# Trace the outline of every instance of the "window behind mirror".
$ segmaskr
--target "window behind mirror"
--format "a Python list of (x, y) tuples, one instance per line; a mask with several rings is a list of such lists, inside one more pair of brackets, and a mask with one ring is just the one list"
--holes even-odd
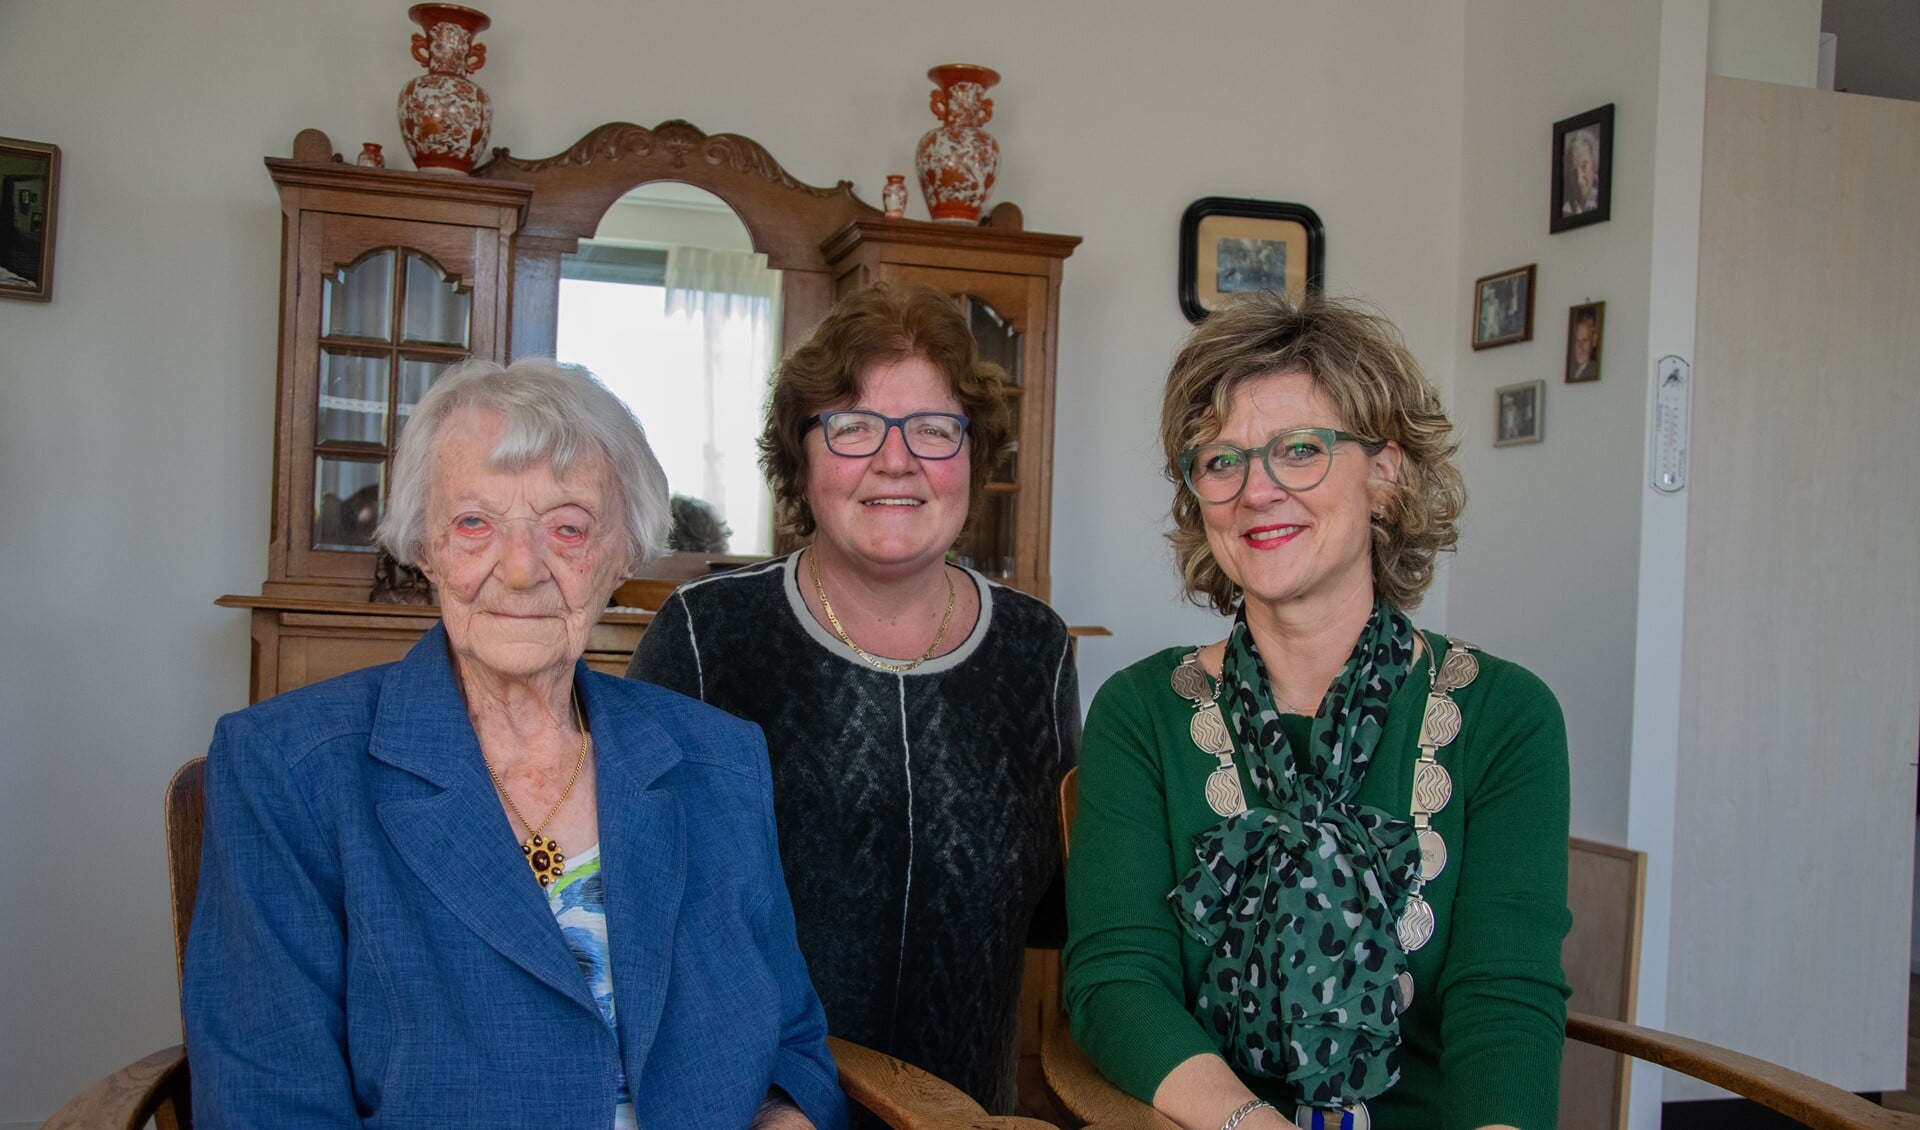
[(746, 229), (718, 198), (683, 185), (647, 185), (635, 190), (609, 210), (595, 236), (563, 259), (555, 346), (559, 361), (588, 367), (635, 413), (664, 469), (675, 498), (675, 548), (698, 552), (755, 555), (773, 552), (771, 499), (759, 467), (757, 445), (779, 340), (780, 278), (752, 248)]

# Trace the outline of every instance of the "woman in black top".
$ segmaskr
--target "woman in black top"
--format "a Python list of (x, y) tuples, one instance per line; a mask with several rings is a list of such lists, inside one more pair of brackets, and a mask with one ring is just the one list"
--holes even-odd
[(761, 448), (784, 522), (810, 546), (794, 555), (680, 587), (658, 613), (635, 655), (628, 675), (669, 686), (762, 725), (774, 767), (776, 821), (801, 944), (834, 1034), (897, 1056), (956, 1084), (996, 1115), (1013, 1112), (1022, 949), (1030, 940), (1057, 945), (1062, 931), (1057, 783), (1075, 758), (1079, 734), (1078, 692), (1069, 638), (1060, 618), (1041, 602), (946, 561), (1009, 438), (999, 370), (978, 360), (969, 328), (952, 302), (932, 290), (878, 286), (850, 293), (779, 369)]

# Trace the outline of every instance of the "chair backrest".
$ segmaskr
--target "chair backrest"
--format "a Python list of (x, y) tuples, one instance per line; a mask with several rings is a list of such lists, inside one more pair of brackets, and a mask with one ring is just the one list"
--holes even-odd
[[(1568, 899), (1573, 925), (1563, 945), (1562, 968), (1572, 993), (1568, 1009), (1612, 1020), (1634, 1020), (1646, 866), (1646, 853), (1575, 837), (1570, 839)], [(1570, 1041), (1563, 1053), (1559, 1126), (1564, 1130), (1623, 1130), (1627, 1126), (1630, 1067), (1627, 1057), (1599, 1047)]]
[(197, 757), (185, 763), (175, 774), (166, 788), (164, 800), (164, 819), (175, 948), (177, 977), (183, 975), (184, 952), (199, 879), (205, 797), (205, 757)]

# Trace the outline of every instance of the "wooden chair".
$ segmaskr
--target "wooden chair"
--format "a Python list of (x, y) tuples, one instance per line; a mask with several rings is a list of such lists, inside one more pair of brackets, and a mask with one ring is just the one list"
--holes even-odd
[[(992, 1116), (964, 1093), (927, 1072), (873, 1050), (830, 1037), (828, 1042), (840, 1072), (840, 1082), (847, 1095), (897, 1130), (1056, 1130), (1048, 1123), (1028, 1118)], [(151, 1054), (114, 1072), (68, 1102), (44, 1124), (41, 1130), (141, 1130), (151, 1119), (159, 1130), (191, 1130), (189, 1052), (177, 1044)], [(182, 968), (185, 944), (197, 889), (203, 826), (205, 758), (195, 758), (177, 772), (165, 790), (165, 817), (177, 971)]]
[[(1810, 1076), (1718, 1046), (1621, 1021), (1569, 1011), (1566, 1036), (1570, 1041), (1602, 1048), (1696, 1078), (1760, 1104), (1816, 1130), (1920, 1130), (1920, 1116), (1889, 1110)], [(1100, 1130), (1179, 1130), (1172, 1121), (1107, 1081), (1074, 1042), (1064, 1013), (1051, 1022), (1043, 1037), (1042, 1062), (1048, 1091), (1064, 1110)], [(1061, 833), (1069, 838), (1077, 804), (1077, 768), (1069, 771), (1060, 788)]]

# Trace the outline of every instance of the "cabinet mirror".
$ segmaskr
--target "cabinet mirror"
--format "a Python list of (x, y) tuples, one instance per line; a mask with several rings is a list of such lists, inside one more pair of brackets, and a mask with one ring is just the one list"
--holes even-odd
[(555, 340), (558, 360), (590, 369), (635, 413), (667, 475), (675, 519), (670, 549), (698, 555), (765, 555), (773, 551), (772, 501), (758, 464), (757, 443), (781, 334), (781, 272), (768, 266), (739, 217), (717, 195), (681, 182), (661, 181), (640, 185), (613, 202), (589, 238), (561, 257)]

